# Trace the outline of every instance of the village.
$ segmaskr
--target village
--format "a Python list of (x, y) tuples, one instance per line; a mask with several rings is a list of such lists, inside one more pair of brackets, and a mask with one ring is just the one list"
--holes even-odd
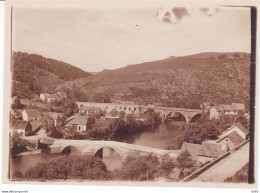
[[(34, 148), (27, 148), (27, 153), (35, 149), (50, 148), (55, 140), (64, 139), (68, 140), (75, 139), (96, 140), (94, 139), (111, 140), (103, 136), (112, 135), (111, 133), (104, 135), (93, 135), (93, 133), (108, 133), (108, 127), (112, 120), (123, 119), (121, 120), (133, 119), (140, 122), (145, 123), (149, 117), (142, 110), (145, 106), (138, 105), (131, 101), (122, 101), (118, 100), (113, 103), (79, 102), (75, 102), (76, 106), (73, 112), (69, 117), (65, 115), (65, 112), (57, 112), (41, 111), (37, 103), (41, 106), (48, 105), (52, 105), (56, 102), (65, 103), (67, 99), (67, 93), (60, 91), (54, 94), (42, 93), (37, 100), (34, 100), (34, 105), (28, 104), (28, 100), (17, 97), (13, 97), (12, 102), (12, 107), (10, 110), (10, 129), (11, 135), (18, 135), (23, 139), (35, 144)], [(188, 142), (184, 141), (179, 148), (175, 148), (175, 152), (179, 153), (188, 151), (194, 160), (203, 165), (216, 159), (248, 142), (249, 138), (249, 128), (244, 126), (241, 123), (237, 122), (229, 126), (213, 140), (209, 139), (204, 140), (201, 144)], [(243, 111), (243, 119), (249, 121), (249, 115), (245, 111), (245, 105), (240, 103), (213, 105), (208, 102), (201, 104), (201, 116), (206, 114), (207, 120), (217, 120), (221, 117), (236, 116)], [(178, 111), (175, 115), (168, 116), (162, 113), (155, 113), (152, 109), (159, 109), (153, 105), (149, 105), (147, 108), (154, 113), (153, 116), (157, 115), (161, 121), (170, 121), (174, 120), (181, 121), (185, 120)], [(182, 171), (180, 170), (173, 172), (172, 177), (179, 179)], [(23, 153), (18, 150), (16, 153)], [(27, 108), (31, 106), (35, 108)], [(176, 172), (178, 173), (176, 178)]]

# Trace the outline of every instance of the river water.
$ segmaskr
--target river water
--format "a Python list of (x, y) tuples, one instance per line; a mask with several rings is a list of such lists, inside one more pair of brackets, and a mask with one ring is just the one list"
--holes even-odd
[[(179, 135), (183, 133), (182, 125), (184, 125), (184, 122), (167, 122), (169, 123), (164, 123), (154, 128), (151, 128), (139, 134), (129, 136), (117, 137), (112, 138), (112, 140), (116, 141), (145, 146), (162, 149), (167, 149), (168, 145), (174, 142)], [(62, 155), (42, 153), (38, 154), (23, 155), (19, 156), (10, 158), (10, 168), (11, 173), (16, 170), (24, 171), (30, 167), (35, 165), (39, 162), (45, 162), (49, 161), (53, 158), (58, 156), (62, 156)], [(113, 170), (121, 167), (122, 163), (122, 160), (119, 154), (112, 149), (104, 148), (103, 151), (103, 160), (107, 166), (108, 170)]]

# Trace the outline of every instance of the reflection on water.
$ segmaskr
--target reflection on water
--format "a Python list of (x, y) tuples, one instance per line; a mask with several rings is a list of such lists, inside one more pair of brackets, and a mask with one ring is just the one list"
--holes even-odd
[(112, 171), (112, 170), (116, 169), (120, 169), (122, 165), (122, 161), (123, 161), (121, 157), (118, 152), (117, 152), (114, 150), (110, 148), (103, 148), (103, 161), (106, 165), (108, 170)]
[[(171, 122), (166, 124), (162, 124), (155, 128), (151, 128), (142, 133), (137, 135), (118, 137), (114, 137), (112, 140), (123, 142), (140, 145), (163, 149), (165, 149), (183, 132), (182, 125), (186, 124), (182, 122)], [(10, 163), (11, 168), (11, 172), (17, 170), (24, 171), (30, 167), (35, 165), (40, 162), (47, 162), (54, 158), (58, 156), (63, 156), (60, 154), (54, 154), (43, 153), (39, 154), (35, 154), (18, 156), (11, 158)], [(112, 149), (108, 148), (103, 148), (103, 160), (109, 170), (113, 170), (122, 167), (122, 159), (119, 153)], [(65, 150), (67, 154), (70, 150), (73, 156), (76, 149), (72, 147)]]
[(126, 136), (114, 137), (112, 140), (129, 143), (139, 145), (147, 146), (162, 149), (166, 149), (169, 145), (170, 144), (174, 142), (177, 137), (183, 133), (183, 131), (182, 126), (186, 123), (184, 122), (169, 122), (167, 123), (161, 124), (157, 127), (149, 129), (140, 134), (132, 136)]

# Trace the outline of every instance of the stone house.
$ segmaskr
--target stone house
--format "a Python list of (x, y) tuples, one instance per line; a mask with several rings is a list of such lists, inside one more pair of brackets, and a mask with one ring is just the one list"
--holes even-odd
[(75, 116), (68, 124), (68, 126), (72, 128), (72, 129), (76, 129), (79, 132), (85, 133), (87, 130), (87, 124), (89, 120), (89, 116)]
[(219, 157), (228, 151), (228, 149), (227, 145), (223, 144), (211, 143), (204, 142), (201, 144), (195, 144), (184, 142), (182, 146), (181, 151), (182, 152), (186, 150), (190, 153), (192, 158), (199, 163), (205, 163)]
[(234, 131), (230, 133), (217, 141), (215, 142), (222, 144), (226, 144), (228, 146), (229, 150), (233, 150), (234, 149), (245, 141), (236, 131)]
[(23, 113), (22, 111), (22, 116), (23, 120), (28, 121), (41, 121), (41, 115), (40, 111), (39, 111), (36, 109), (24, 109)]
[(29, 135), (32, 131), (32, 126), (30, 122), (24, 121), (17, 121), (19, 122), (12, 123), (11, 126), (11, 132), (13, 133), (15, 131), (23, 136), (25, 136)]
[(243, 110), (244, 108), (243, 109), (243, 104), (233, 103), (232, 105), (228, 105), (222, 104), (223, 105), (213, 106), (210, 110), (209, 120), (210, 119), (218, 119), (221, 114), (228, 115), (237, 115), (238, 112)]
[(64, 125), (65, 121), (64, 118), (64, 114), (62, 113), (50, 112), (46, 113), (52, 118), (54, 122), (54, 126), (56, 127), (60, 127)]
[(249, 130), (239, 123), (238, 123), (235, 125), (230, 129), (224, 133), (224, 135), (228, 135), (234, 131), (236, 131), (238, 134), (239, 135), (245, 140), (247, 140), (249, 136)]

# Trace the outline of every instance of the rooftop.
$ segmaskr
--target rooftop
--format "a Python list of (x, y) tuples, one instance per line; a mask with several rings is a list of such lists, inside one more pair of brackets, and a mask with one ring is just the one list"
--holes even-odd
[(228, 151), (227, 146), (225, 144), (211, 143), (203, 143), (201, 148), (199, 152), (199, 156), (214, 157), (216, 158), (222, 155)]
[(86, 125), (89, 118), (89, 116), (75, 116), (73, 120), (68, 124), (72, 125), (74, 124), (79, 125)]
[(41, 115), (40, 111), (39, 111), (36, 109), (25, 109), (23, 110), (27, 113), (28, 117), (41, 117)]
[(237, 146), (241, 144), (245, 141), (236, 131), (234, 131), (230, 133), (227, 137)]
[(191, 154), (192, 158), (197, 159), (198, 154), (199, 156), (199, 152), (200, 150), (202, 145), (198, 144), (195, 144), (184, 142), (182, 146), (181, 151), (182, 152), (186, 150)]

